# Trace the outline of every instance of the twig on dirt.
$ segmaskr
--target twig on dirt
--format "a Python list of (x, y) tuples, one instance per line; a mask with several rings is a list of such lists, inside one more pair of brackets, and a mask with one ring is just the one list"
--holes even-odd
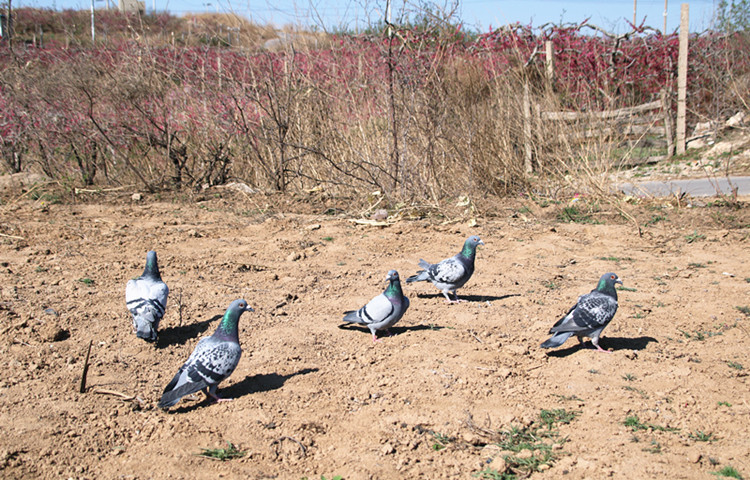
[(385, 197), (381, 196), (375, 203), (360, 213), (360, 216), (363, 217), (379, 205)]
[(90, 356), (93, 340), (90, 340), (88, 347), (86, 356), (81, 377), (80, 386), (79, 392), (82, 394), (86, 392), (86, 380), (89, 366), (89, 362)]
[(179, 321), (179, 325), (177, 326), (182, 326), (183, 317), (182, 315), (184, 304), (183, 306), (182, 299), (182, 294), (181, 289), (179, 290), (178, 305)]
[(82, 193), (103, 193), (122, 190), (122, 189), (129, 188), (133, 187), (135, 185), (126, 185), (124, 186), (116, 187), (100, 189), (93, 189), (75, 188), (74, 191), (75, 195)]
[(544, 367), (546, 365), (539, 365), (531, 367), (526, 370), (527, 372), (540, 368)]
[[(289, 440), (295, 442), (299, 447), (302, 453), (302, 458), (306, 457), (306, 449), (304, 445), (299, 441), (292, 437), (286, 436), (282, 436), (272, 442), (271, 446), (277, 445), (280, 446), (283, 440)], [(278, 447), (276, 447), (274, 452), (277, 458), (279, 454)]]
[[(493, 430), (489, 428), (481, 427), (475, 424), (473, 420), (473, 415), (468, 411), (466, 411), (467, 418), (465, 421), (467, 428), (474, 433), (487, 437), (490, 439), (498, 439), (498, 432)], [(490, 423), (489, 416), (486, 423)]]
[(0, 237), (10, 238), (13, 239), (23, 240), (26, 238), (22, 237), (13, 235), (11, 235), (0, 233)]
[(136, 400), (136, 395), (128, 395), (114, 390), (102, 389), (96, 389), (92, 391), (94, 393), (106, 395), (112, 395), (120, 398), (127, 401)]
[(468, 330), (471, 335), (472, 335), (474, 339), (480, 343), (484, 343), (483, 342), (472, 330)]

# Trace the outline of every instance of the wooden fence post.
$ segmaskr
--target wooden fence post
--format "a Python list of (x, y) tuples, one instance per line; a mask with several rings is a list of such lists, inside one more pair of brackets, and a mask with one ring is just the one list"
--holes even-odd
[(678, 96), (677, 105), (676, 134), (676, 152), (678, 155), (684, 153), (686, 149), (686, 101), (687, 79), (688, 49), (689, 19), (689, 4), (683, 3), (681, 6), (681, 18), (679, 38), (678, 79)]
[(532, 163), (531, 126), (531, 111), (529, 87), (528, 82), (524, 83), (523, 100), (523, 126), (524, 148), (524, 157), (525, 173), (532, 173), (533, 170)]

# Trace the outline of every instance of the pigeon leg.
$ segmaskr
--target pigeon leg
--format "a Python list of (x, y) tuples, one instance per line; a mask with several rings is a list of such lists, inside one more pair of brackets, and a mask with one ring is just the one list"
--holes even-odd
[(592, 338), (591, 341), (592, 345), (594, 345), (598, 351), (605, 353), (612, 353), (611, 351), (607, 350), (605, 350), (599, 346), (598, 342), (598, 338)]
[(455, 299), (455, 300), (451, 299), (449, 295), (450, 291), (448, 290), (443, 290), (442, 292), (443, 294), (446, 298), (446, 303), (451, 304), (461, 303), (463, 300), (458, 299), (457, 295), (454, 290), (453, 295), (454, 293)]
[(229, 402), (233, 401), (233, 399), (227, 398), (222, 398), (217, 395), (209, 390), (206, 393), (207, 397), (211, 398), (218, 403), (223, 402)]
[(377, 338), (376, 332), (372, 332), (373, 342), (374, 344), (380, 341), (381, 340)]

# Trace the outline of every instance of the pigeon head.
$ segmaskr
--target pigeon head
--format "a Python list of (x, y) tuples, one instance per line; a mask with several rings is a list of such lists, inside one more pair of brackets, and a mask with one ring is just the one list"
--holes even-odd
[(615, 293), (616, 297), (615, 285), (616, 283), (623, 284), (623, 283), (615, 273), (610, 272), (604, 274), (600, 279), (597, 288), (598, 291), (602, 292), (611, 293)]
[(465, 257), (470, 258), (474, 256), (476, 252), (477, 245), (484, 245), (483, 241), (477, 235), (473, 235), (468, 237), (464, 244), (461, 254)]
[(254, 311), (254, 309), (250, 307), (246, 301), (242, 299), (239, 299), (232, 302), (226, 311), (216, 331), (215, 336), (227, 336), (234, 339), (238, 338), (237, 337), (239, 317), (246, 311)]
[(151, 276), (155, 277), (160, 278), (160, 274), (158, 266), (157, 256), (156, 252), (152, 250), (147, 253), (146, 265), (144, 271), (144, 276)]
[(386, 281), (390, 282), (388, 287), (386, 288), (385, 295), (389, 297), (395, 297), (393, 296), (401, 297), (402, 293), (399, 274), (396, 270), (390, 270), (386, 277)]

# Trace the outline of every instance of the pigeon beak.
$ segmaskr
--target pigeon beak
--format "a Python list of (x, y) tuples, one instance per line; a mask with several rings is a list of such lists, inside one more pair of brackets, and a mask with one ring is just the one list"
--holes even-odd
[(478, 245), (485, 245), (483, 241), (481, 239), (478, 243)]
[(255, 311), (252, 307), (248, 306), (247, 306), (244, 311), (249, 312), (253, 312)]
[(620, 280), (619, 278), (613, 283), (619, 283), (620, 285), (624, 285), (622, 280)]

